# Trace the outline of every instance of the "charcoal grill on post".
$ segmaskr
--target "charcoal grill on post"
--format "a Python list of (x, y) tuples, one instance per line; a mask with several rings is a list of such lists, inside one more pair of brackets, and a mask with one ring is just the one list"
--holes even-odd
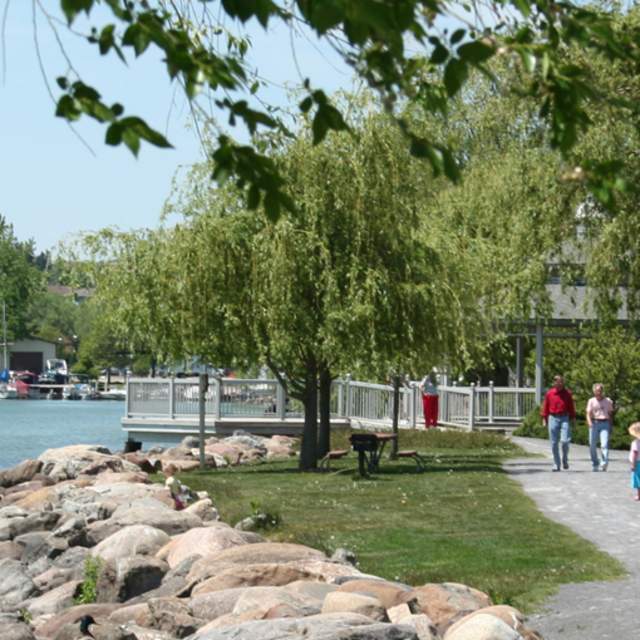
[(365, 433), (363, 434), (351, 434), (350, 439), (353, 450), (358, 453), (359, 472), (361, 476), (365, 476), (370, 472), (374, 472), (378, 470), (379, 462), (386, 444), (389, 441), (397, 438), (397, 435), (392, 433)]

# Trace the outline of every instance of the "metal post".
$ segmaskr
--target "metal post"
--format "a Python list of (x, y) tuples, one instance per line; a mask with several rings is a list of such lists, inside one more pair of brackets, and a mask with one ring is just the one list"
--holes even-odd
[(474, 419), (476, 399), (475, 396), (475, 383), (471, 383), (469, 393), (469, 407), (468, 426), (470, 431), (473, 431), (474, 427)]
[(410, 402), (410, 414), (409, 418), (411, 427), (415, 429), (417, 426), (417, 407), (418, 397), (416, 392), (417, 390), (416, 384), (412, 382), (409, 383), (410, 395), (409, 394)]
[(126, 386), (125, 407), (125, 414), (128, 419), (131, 415), (131, 383), (130, 376), (131, 375), (127, 374), (126, 379), (126, 383), (125, 388)]
[(537, 404), (541, 404), (543, 392), (543, 356), (544, 352), (543, 335), (543, 328), (542, 323), (538, 322), (536, 326), (536, 348), (535, 371), (535, 400)]
[(175, 416), (175, 382), (174, 378), (169, 378), (169, 415), (171, 420), (173, 420)]
[(286, 418), (286, 396), (284, 388), (279, 381), (277, 381), (276, 394), (276, 403), (277, 415), (280, 420), (284, 421)]
[(199, 393), (198, 397), (199, 401), (199, 457), (200, 469), (203, 470), (206, 468), (205, 459), (205, 446), (204, 442), (205, 438), (205, 421), (206, 399), (206, 393), (208, 389), (208, 374), (199, 374)]
[(489, 395), (488, 404), (489, 420), (489, 424), (493, 424), (494, 420), (494, 405), (495, 395), (494, 385), (493, 381), (489, 381)]

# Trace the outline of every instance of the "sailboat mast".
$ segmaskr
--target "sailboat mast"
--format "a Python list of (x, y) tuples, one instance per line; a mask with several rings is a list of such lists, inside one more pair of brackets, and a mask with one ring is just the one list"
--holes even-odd
[(2, 303), (2, 314), (3, 336), (3, 369), (7, 369), (8, 364), (7, 363), (7, 338), (6, 315), (6, 304), (4, 300)]

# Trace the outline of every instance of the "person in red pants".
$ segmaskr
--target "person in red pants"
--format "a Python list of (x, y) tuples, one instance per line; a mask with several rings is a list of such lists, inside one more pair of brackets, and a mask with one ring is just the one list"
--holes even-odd
[(437, 426), (438, 416), (438, 391), (436, 377), (432, 371), (423, 378), (419, 386), (422, 393), (423, 405), (423, 410), (425, 422), (425, 428), (428, 428)]

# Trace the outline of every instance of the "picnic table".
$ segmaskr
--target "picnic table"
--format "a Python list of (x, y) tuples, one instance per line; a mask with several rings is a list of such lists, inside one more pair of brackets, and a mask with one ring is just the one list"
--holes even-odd
[(378, 470), (380, 460), (387, 442), (397, 440), (397, 434), (389, 432), (371, 432), (373, 433), (353, 434), (350, 437), (352, 447), (358, 454), (359, 470), (361, 477)]

